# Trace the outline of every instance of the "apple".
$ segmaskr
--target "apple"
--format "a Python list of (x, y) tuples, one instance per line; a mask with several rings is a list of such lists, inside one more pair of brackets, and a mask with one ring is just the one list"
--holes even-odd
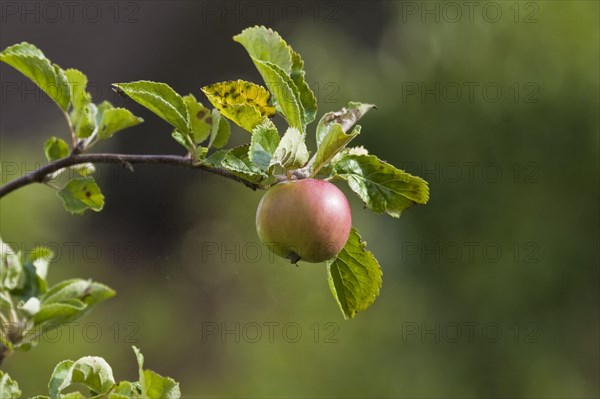
[(256, 217), (257, 232), (260, 239), (273, 253), (289, 260), (294, 264), (301, 260), (313, 263), (323, 262), (334, 258), (343, 248), (349, 237), (351, 226), (351, 213), (349, 204), (344, 194), (333, 184), (324, 180), (310, 179), (302, 179), (278, 183), (270, 188), (263, 196), (258, 206)]

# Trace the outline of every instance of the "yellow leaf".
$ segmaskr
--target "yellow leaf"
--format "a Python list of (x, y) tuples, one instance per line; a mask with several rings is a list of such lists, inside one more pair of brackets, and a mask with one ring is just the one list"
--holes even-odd
[(275, 114), (275, 108), (269, 104), (270, 94), (267, 89), (259, 85), (249, 82), (241, 80), (234, 81), (220, 82), (212, 85), (203, 87), (202, 90), (213, 105), (226, 117), (241, 127), (251, 132), (255, 126), (259, 125), (267, 118)]

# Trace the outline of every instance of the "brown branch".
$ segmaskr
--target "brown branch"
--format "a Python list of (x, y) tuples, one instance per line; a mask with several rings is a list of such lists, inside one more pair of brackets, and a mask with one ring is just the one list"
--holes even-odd
[(106, 154), (98, 153), (96, 154), (82, 154), (84, 155), (73, 154), (45, 165), (38, 169), (13, 180), (0, 187), (0, 198), (22, 187), (35, 183), (42, 183), (48, 181), (51, 174), (63, 168), (86, 163), (101, 164), (120, 164), (129, 168), (134, 164), (160, 164), (169, 165), (201, 170), (221, 176), (243, 184), (253, 190), (264, 188), (260, 185), (246, 180), (220, 167), (213, 167), (202, 164), (195, 164), (191, 158), (183, 156), (173, 155), (144, 155), (122, 154)]

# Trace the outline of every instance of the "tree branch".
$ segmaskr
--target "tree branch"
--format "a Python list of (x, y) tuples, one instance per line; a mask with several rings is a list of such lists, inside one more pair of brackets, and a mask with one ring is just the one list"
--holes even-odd
[(49, 176), (53, 173), (63, 168), (80, 164), (88, 163), (99, 164), (120, 164), (131, 169), (131, 165), (136, 164), (162, 164), (202, 170), (211, 173), (239, 182), (254, 190), (263, 188), (261, 185), (247, 181), (220, 167), (212, 167), (201, 164), (194, 164), (192, 159), (188, 157), (175, 155), (144, 155), (122, 154), (104, 154), (100, 153), (79, 155), (74, 153), (66, 157), (50, 163), (32, 172), (26, 174), (7, 183), (0, 188), (0, 198), (22, 187), (35, 183), (42, 183), (48, 180)]

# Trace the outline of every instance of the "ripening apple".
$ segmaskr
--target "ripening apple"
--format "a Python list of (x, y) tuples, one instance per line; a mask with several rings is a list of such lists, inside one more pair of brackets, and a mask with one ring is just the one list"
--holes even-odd
[(345, 195), (334, 185), (326, 181), (313, 179), (301, 179), (276, 184), (265, 193), (258, 206), (256, 217), (256, 226), (260, 240), (275, 254), (296, 263), (300, 260), (313, 263), (323, 262), (334, 258), (343, 248), (349, 237), (351, 226), (351, 211)]

